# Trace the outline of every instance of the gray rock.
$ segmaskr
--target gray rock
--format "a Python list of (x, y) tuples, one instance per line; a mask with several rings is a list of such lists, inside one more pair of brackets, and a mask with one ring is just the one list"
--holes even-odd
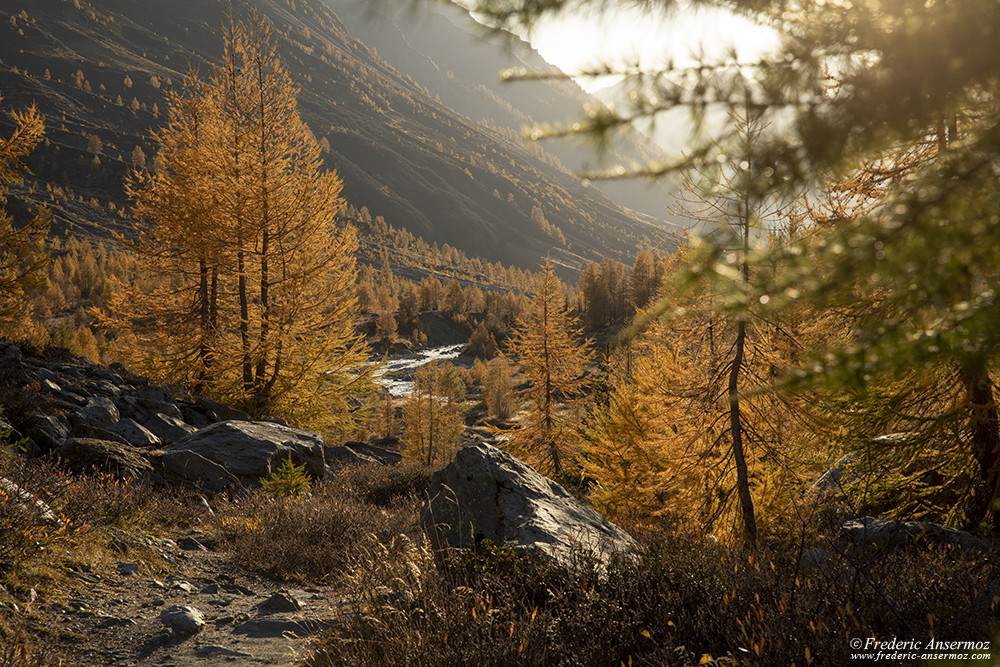
[(140, 448), (154, 448), (160, 446), (162, 443), (161, 439), (146, 428), (131, 418), (125, 418), (120, 420), (116, 423), (108, 427), (108, 430), (123, 438), (127, 443)]
[(208, 414), (195, 406), (190, 405), (186, 405), (181, 408), (184, 422), (198, 429), (205, 427), (220, 420), (216, 418), (210, 418)]
[(305, 464), (307, 470), (314, 479), (321, 479), (324, 475), (323, 440), (318, 434), (262, 422), (227, 421), (211, 425), (181, 440), (166, 446), (164, 457), (165, 463), (169, 453), (185, 451), (194, 453), (217, 464), (244, 483), (255, 483), (277, 470), (285, 459), (289, 459), (296, 465)]
[(116, 562), (115, 565), (119, 573), (120, 574), (126, 576), (134, 576), (138, 574), (139, 568), (139, 564), (136, 562)]
[(241, 634), (253, 638), (283, 637), (290, 636), (302, 638), (321, 633), (333, 625), (334, 621), (317, 619), (297, 621), (282, 619), (256, 618), (239, 624), (233, 630), (233, 634)]
[(89, 399), (84, 407), (75, 414), (84, 421), (82, 423), (104, 428), (116, 422), (120, 419), (120, 414), (118, 408), (111, 399), (105, 396), (96, 396)]
[(346, 447), (364, 456), (374, 459), (383, 464), (388, 465), (398, 464), (402, 462), (402, 454), (398, 452), (375, 446), (362, 442), (351, 441), (344, 444)]
[(163, 387), (155, 386), (143, 386), (135, 389), (132, 393), (136, 402), (138, 410), (147, 416), (152, 416), (158, 414), (164, 414), (182, 421), (182, 414), (172, 393)]
[(565, 564), (572, 563), (573, 547), (580, 547), (603, 561), (612, 553), (632, 553), (635, 545), (631, 537), (600, 514), (576, 500), (564, 489), (509, 454), (485, 443), (461, 449), (451, 464), (433, 475), (429, 490), (429, 498), (421, 512), (422, 523), (435, 548), (469, 547), (483, 540), (524, 552), (542, 552)]
[(221, 464), (211, 460), (194, 451), (188, 450), (168, 450), (162, 452), (160, 459), (166, 471), (211, 493), (217, 493), (227, 489), (236, 489), (242, 487), (242, 481), (231, 473)]
[(929, 522), (899, 522), (873, 517), (865, 517), (846, 521), (842, 526), (837, 537), (838, 544), (847, 552), (856, 554), (866, 550), (886, 551), (904, 547), (923, 546), (942, 546), (960, 550), (990, 553), (994, 551), (992, 545), (970, 533)]
[(213, 421), (228, 421), (232, 420), (241, 421), (252, 421), (250, 415), (244, 411), (236, 409), (208, 399), (200, 398), (194, 403), (200, 408), (207, 413), (214, 413), (215, 417)]
[(195, 538), (189, 536), (181, 539), (177, 542), (179, 548), (186, 551), (197, 551), (206, 552), (210, 550), (207, 547)]
[(153, 468), (149, 460), (137, 449), (129, 445), (95, 439), (71, 438), (65, 442), (60, 450), (60, 455), (64, 463), (73, 470), (84, 471), (95, 469), (112, 472), (125, 473), (136, 473), (151, 472)]
[(157, 413), (144, 419), (142, 425), (164, 443), (170, 443), (178, 441), (198, 431), (176, 417), (162, 413)]
[(833, 557), (833, 554), (823, 549), (817, 548), (812, 548), (803, 552), (799, 560), (800, 569), (804, 571), (809, 571), (819, 569)]
[(324, 456), (327, 463), (333, 468), (337, 468), (346, 465), (381, 465), (380, 461), (368, 456), (359, 453), (348, 446), (324, 447)]
[(286, 591), (279, 591), (271, 596), (259, 605), (259, 613), (263, 615), (279, 613), (291, 613), (302, 609), (304, 604)]
[(46, 378), (42, 378), (40, 381), (41, 388), (44, 390), (54, 394), (59, 394), (63, 389), (55, 382)]
[(63, 526), (63, 522), (51, 509), (46, 503), (8, 479), (0, 477), (0, 489), (9, 497), (13, 499), (27, 512), (34, 515), (40, 522), (53, 527), (59, 528)]
[(90, 371), (92, 376), (109, 384), (118, 388), (122, 387), (125, 383), (121, 376), (107, 368), (98, 366)]
[(843, 486), (852, 482), (857, 479), (857, 475), (848, 468), (857, 461), (857, 456), (853, 453), (844, 456), (837, 460), (834, 465), (821, 475), (812, 486), (810, 491), (822, 498), (840, 492)]
[(7, 365), (15, 365), (21, 361), (22, 355), (20, 348), (17, 345), (5, 343), (0, 343), (0, 366)]
[(204, 615), (197, 609), (186, 605), (182, 606), (176, 605), (167, 608), (161, 612), (160, 617), (161, 622), (169, 628), (174, 633), (181, 636), (188, 636), (198, 633), (205, 625)]
[(50, 452), (60, 448), (69, 435), (68, 421), (64, 417), (42, 416), (36, 416), (31, 419), (25, 433), (26, 437), (32, 439), (44, 453)]
[(85, 423), (78, 423), (70, 430), (69, 437), (74, 438), (84, 438), (95, 439), (118, 443), (124, 445), (129, 445), (130, 443), (120, 435), (107, 429)]

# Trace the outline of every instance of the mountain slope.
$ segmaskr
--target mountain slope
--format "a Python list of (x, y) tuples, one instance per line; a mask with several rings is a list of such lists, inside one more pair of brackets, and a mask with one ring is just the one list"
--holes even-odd
[[(525, 81), (501, 81), (500, 72), (513, 68), (538, 73), (559, 73), (525, 42), (513, 37), (505, 40), (490, 34), (464, 11), (450, 4), (426, 3), (419, 12), (397, 11), (375, 19), (369, 9), (352, 0), (323, 0), (334, 10), (351, 32), (365, 43), (377, 49), (379, 55), (395, 68), (411, 77), (455, 110), (475, 120), (485, 119), (492, 125), (520, 132), (527, 126), (570, 121), (579, 117), (584, 106), (595, 101), (573, 81), (561, 78)], [(600, 182), (597, 186), (619, 204), (657, 219), (670, 219), (666, 207), (676, 186), (665, 178), (654, 186), (633, 180)], [(645, 135), (627, 126), (622, 128), (605, 160), (609, 164), (636, 162), (642, 164), (663, 159), (659, 148)], [(542, 146), (571, 170), (578, 171), (595, 166), (593, 147), (577, 140), (551, 140)]]
[[(566, 266), (603, 256), (624, 257), (655, 236), (657, 228), (614, 205), (600, 190), (585, 187), (539, 147), (526, 145), (514, 132), (493, 129), (469, 119), (432, 99), (424, 88), (380, 59), (375, 51), (352, 37), (334, 13), (319, 0), (258, 0), (258, 6), (274, 22), (284, 62), (301, 88), (300, 111), (318, 138), (330, 147), (326, 162), (342, 174), (348, 201), (440, 245), (445, 243), (491, 260), (534, 268), (547, 253)], [(19, 190), (15, 211), (47, 199), (56, 211), (58, 225), (97, 234), (124, 224), (122, 178), (137, 160), (137, 146), (151, 163), (155, 148), (149, 143), (149, 129), (163, 123), (164, 95), (192, 67), (205, 73), (221, 54), (220, 28), (228, 2), (221, 0), (178, 0), (167, 5), (123, 0), (34, 0), (28, 8), (5, 1), (0, 9), (0, 91), (8, 108), (36, 102), (47, 119), (47, 140), (29, 160), (38, 185)], [(238, 12), (250, 3), (233, 2)]]

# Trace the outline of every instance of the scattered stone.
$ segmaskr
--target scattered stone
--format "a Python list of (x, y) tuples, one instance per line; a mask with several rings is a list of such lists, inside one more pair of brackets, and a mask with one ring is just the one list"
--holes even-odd
[(193, 537), (185, 537), (178, 541), (177, 544), (181, 549), (188, 551), (199, 551), (206, 552), (210, 550), (207, 547), (199, 541)]
[(200, 658), (206, 658), (218, 656), (229, 658), (254, 658), (252, 654), (234, 649), (213, 645), (203, 645), (195, 648), (195, 655)]
[(126, 445), (130, 444), (127, 440), (120, 435), (104, 428), (99, 427), (84, 423), (76, 423), (70, 431), (69, 437), (81, 439), (96, 439)]
[(360, 465), (379, 465), (380, 463), (377, 459), (361, 454), (349, 447), (345, 446), (338, 446), (336, 447), (324, 447), (324, 453), (325, 461), (331, 468), (331, 475), (335, 472), (337, 468), (347, 465), (355, 466)]
[(855, 480), (857, 476), (853, 473), (848, 472), (849, 466), (855, 462), (857, 458), (854, 454), (849, 454), (842, 457), (834, 463), (834, 465), (821, 475), (809, 490), (821, 498), (833, 494), (839, 493), (844, 485), (849, 483)]
[(211, 515), (214, 515), (214, 511), (211, 507), (206, 498), (202, 496), (198, 496), (197, 506)]
[(51, 380), (43, 377), (40, 381), (40, 385), (42, 389), (51, 393), (57, 394), (63, 390), (58, 384)]
[(192, 583), (184, 579), (173, 577), (167, 579), (167, 586), (172, 590), (180, 590), (184, 592), (189, 593), (194, 590)]
[(523, 552), (542, 552), (565, 564), (572, 563), (574, 547), (582, 548), (603, 561), (612, 553), (633, 553), (635, 544), (631, 537), (600, 514), (579, 502), (559, 485), (541, 475), (508, 453), (482, 442), (460, 450), (451, 464), (432, 475), (428, 499), (421, 512), (422, 524), (436, 549), (470, 547), (484, 540)]
[(157, 386), (143, 386), (135, 389), (133, 393), (137, 407), (147, 416), (162, 414), (172, 417), (178, 420), (182, 420), (182, 414), (171, 392), (165, 388)]
[(205, 624), (204, 616), (199, 610), (191, 606), (185, 605), (175, 605), (168, 608), (161, 612), (160, 617), (161, 622), (165, 625), (174, 633), (181, 636), (189, 636), (201, 631)]
[(25, 436), (33, 441), (42, 453), (48, 453), (59, 449), (69, 435), (68, 421), (63, 417), (56, 417), (44, 415), (34, 417), (29, 421), (25, 431)]
[(394, 451), (368, 444), (364, 442), (351, 441), (344, 444), (344, 446), (362, 455), (375, 460), (384, 465), (395, 465), (402, 462), (402, 455), (399, 451)]
[(252, 421), (251, 417), (247, 412), (230, 407), (204, 398), (200, 398), (194, 403), (207, 413), (212, 413), (215, 417), (214, 421), (227, 421), (231, 420), (242, 421)]
[(116, 562), (115, 565), (117, 567), (119, 574), (126, 576), (134, 576), (138, 574), (139, 568), (139, 564), (135, 562)]
[(289, 613), (301, 610), (304, 606), (301, 602), (286, 591), (278, 591), (258, 606), (259, 613), (263, 615), (279, 613)]

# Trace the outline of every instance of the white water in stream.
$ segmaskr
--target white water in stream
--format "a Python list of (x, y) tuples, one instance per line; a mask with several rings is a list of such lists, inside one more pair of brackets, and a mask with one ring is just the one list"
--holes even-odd
[(393, 397), (405, 397), (412, 392), (414, 384), (412, 378), (418, 368), (433, 361), (456, 359), (466, 344), (453, 344), (428, 349), (412, 353), (396, 358), (390, 358), (376, 376), (376, 382), (387, 388)]

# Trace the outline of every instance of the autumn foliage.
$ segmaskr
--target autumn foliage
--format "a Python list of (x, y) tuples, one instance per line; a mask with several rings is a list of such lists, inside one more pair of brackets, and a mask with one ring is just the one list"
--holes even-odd
[(191, 72), (182, 90), (169, 97), (167, 126), (155, 134), (160, 168), (153, 172), (137, 171), (128, 185), (139, 221), (134, 248), (158, 280), (151, 293), (122, 285), (104, 324), (120, 333), (117, 343), (140, 369), (155, 376), (188, 383), (205, 392), (228, 397), (258, 416), (281, 414), (297, 422), (325, 426), (345, 426), (348, 395), (365, 389), (364, 348), (355, 336), (355, 230), (338, 224), (337, 214), (343, 206), (339, 176), (322, 168), (319, 145), (296, 111), (296, 88), (279, 60), (267, 21), (255, 13), (246, 25), (232, 20), (227, 28), (224, 61), (206, 80)]

